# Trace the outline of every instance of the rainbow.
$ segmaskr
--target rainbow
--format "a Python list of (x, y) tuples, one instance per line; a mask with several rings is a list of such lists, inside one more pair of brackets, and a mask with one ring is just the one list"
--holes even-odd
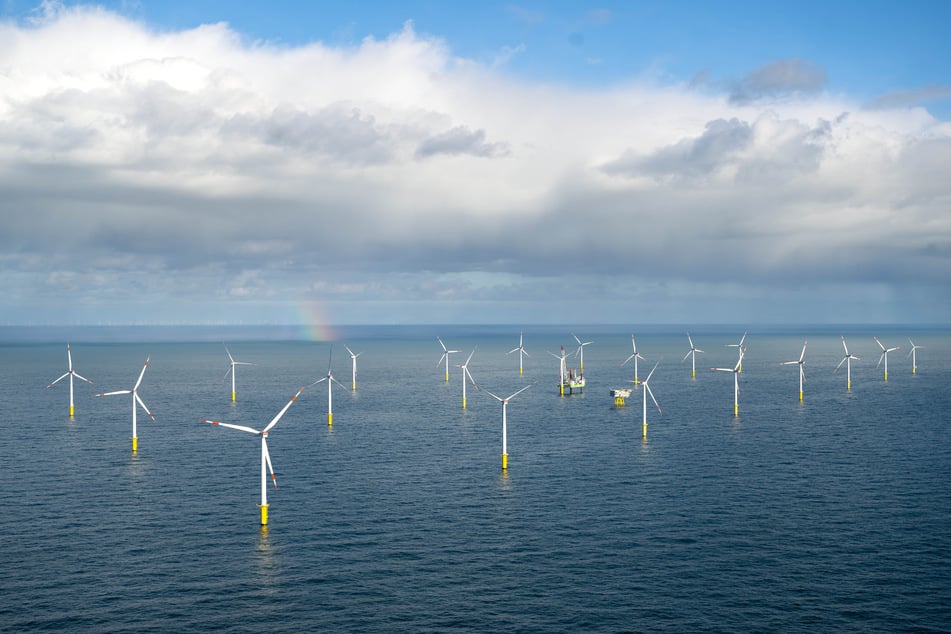
[(324, 310), (316, 301), (308, 300), (297, 303), (295, 322), (300, 326), (302, 339), (317, 342), (330, 342), (338, 340), (338, 333)]

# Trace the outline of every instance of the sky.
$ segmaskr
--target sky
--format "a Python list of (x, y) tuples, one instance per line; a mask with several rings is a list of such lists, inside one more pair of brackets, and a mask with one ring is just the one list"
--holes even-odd
[(0, 1), (0, 325), (231, 324), (560, 324), (951, 323), (951, 51), (949, 2), (428, 2), (323, 2), (127, 1), (98, 3)]

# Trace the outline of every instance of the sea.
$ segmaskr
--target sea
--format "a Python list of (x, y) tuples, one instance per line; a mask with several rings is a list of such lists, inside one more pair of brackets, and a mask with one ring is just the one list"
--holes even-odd
[[(336, 327), (332, 341), (313, 341), (294, 329), (237, 327), (0, 328), (0, 630), (100, 632), (386, 632), (951, 631), (951, 328), (940, 326), (506, 326), (421, 325)], [(269, 524), (261, 526), (261, 442), (257, 435), (202, 422), (209, 419), (261, 430), (305, 387), (266, 437), (278, 488), (268, 482)], [(574, 334), (584, 342), (584, 393), (561, 396), (557, 386), (561, 345), (570, 368), (581, 369)], [(137, 412), (138, 452), (131, 452), (131, 395), (96, 397), (96, 393), (132, 389), (148, 357), (138, 394), (156, 418)], [(632, 333), (636, 336), (639, 379), (651, 376), (647, 438), (642, 434), (644, 388), (633, 384)], [(69, 418), (69, 380), (46, 386), (67, 370), (67, 340), (76, 372), (94, 382), (75, 381), (75, 417)], [(737, 418), (732, 374), (709, 369), (734, 366), (746, 330)], [(488, 393), (506, 397), (529, 385), (506, 405), (507, 469), (501, 469), (503, 405)], [(889, 354), (886, 382), (875, 337), (900, 349)], [(806, 340), (804, 397), (800, 403), (797, 365)], [(462, 363), (470, 356), (471, 382), (462, 408)], [(848, 387), (841, 336), (856, 357)], [(686, 329), (700, 350), (692, 378)], [(328, 382), (313, 383), (333, 373), (332, 425), (328, 425)], [(227, 348), (238, 362), (233, 403)], [(611, 389), (632, 389), (623, 406), (615, 406)], [(447, 380), (438, 337), (452, 350)], [(355, 390), (346, 346), (358, 354)], [(521, 330), (526, 352), (521, 375), (516, 352)], [(909, 338), (916, 344), (917, 372), (912, 373)]]

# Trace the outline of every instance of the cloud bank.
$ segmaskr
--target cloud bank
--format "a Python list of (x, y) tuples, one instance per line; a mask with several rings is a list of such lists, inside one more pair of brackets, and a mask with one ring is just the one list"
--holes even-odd
[[(526, 82), (506, 76), (504, 64), (488, 67), (455, 56), (440, 38), (416, 33), (411, 23), (384, 40), (368, 38), (353, 48), (332, 47), (316, 42), (298, 48), (246, 41), (223, 23), (163, 33), (100, 8), (50, 6), (31, 24), (0, 23), (0, 217), (0, 260), (6, 293), (0, 304), (8, 322), (287, 322), (300, 304), (325, 305), (329, 319), (345, 322), (449, 321), (544, 321), (582, 304), (606, 321), (780, 320), (785, 306), (813, 305), (816, 320), (903, 319), (888, 302), (905, 297), (932, 322), (951, 319), (951, 185), (944, 173), (951, 157), (951, 125), (900, 99), (879, 101), (874, 108), (826, 92), (827, 74), (811, 61), (783, 60), (766, 63), (723, 90), (636, 82), (595, 90)], [(737, 297), (733, 303), (710, 300), (697, 316), (696, 295)], [(752, 308), (749, 295), (773, 298), (768, 308)], [(833, 303), (833, 296), (851, 298), (853, 308)]]

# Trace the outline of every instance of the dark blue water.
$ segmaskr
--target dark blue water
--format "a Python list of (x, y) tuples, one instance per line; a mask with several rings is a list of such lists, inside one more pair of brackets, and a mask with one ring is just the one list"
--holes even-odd
[[(65, 342), (0, 345), (0, 502), (0, 622), (3, 630), (66, 629), (77, 631), (296, 631), (493, 630), (521, 631), (722, 630), (948, 631), (951, 623), (951, 338), (945, 330), (848, 330), (850, 350), (860, 356), (847, 393), (844, 372), (832, 373), (842, 354), (838, 330), (751, 330), (742, 374), (739, 418), (733, 418), (733, 378), (707, 368), (735, 364), (734, 342), (743, 330), (698, 329), (698, 377), (692, 381), (683, 330), (656, 328), (638, 334), (642, 378), (663, 357), (650, 384), (664, 411), (648, 410), (648, 440), (641, 439), (641, 391), (616, 410), (608, 391), (630, 380), (630, 331), (601, 327), (578, 333), (585, 341), (586, 394), (561, 398), (556, 393), (558, 361), (546, 353), (572, 341), (568, 329), (525, 329), (525, 375), (518, 377), (517, 328), (359, 328), (346, 343), (359, 353), (358, 390), (350, 393), (350, 361), (339, 342), (334, 348), (334, 374), (348, 389), (335, 388), (333, 428), (328, 428), (326, 383), (307, 389), (270, 434), (268, 442), (280, 490), (269, 489), (270, 523), (265, 531), (258, 523), (260, 440), (250, 434), (200, 423), (202, 417), (262, 428), (300, 387), (326, 374), (330, 343), (230, 340), (235, 358), (256, 364), (238, 367), (238, 403), (231, 404), (225, 349), (218, 343), (72, 341), (75, 369), (96, 384), (76, 383), (76, 420), (68, 419), (68, 385), (44, 386), (65, 371)], [(470, 369), (480, 386), (503, 396), (536, 382), (508, 406), (508, 473), (501, 471), (501, 405), (483, 392), (468, 391), (468, 409), (462, 410), (459, 362), (477, 345)], [(131, 405), (128, 397), (93, 398), (92, 393), (131, 388), (148, 353), (153, 358), (139, 392), (158, 422), (139, 416), (139, 454), (131, 455)], [(904, 348), (889, 357), (889, 382), (874, 367), (879, 354), (871, 335)], [(778, 362), (796, 359), (807, 336), (805, 400), (799, 403), (797, 369)], [(464, 354), (454, 355), (449, 384), (445, 383), (436, 334)], [(920, 343), (918, 375), (911, 374), (907, 334)]]

